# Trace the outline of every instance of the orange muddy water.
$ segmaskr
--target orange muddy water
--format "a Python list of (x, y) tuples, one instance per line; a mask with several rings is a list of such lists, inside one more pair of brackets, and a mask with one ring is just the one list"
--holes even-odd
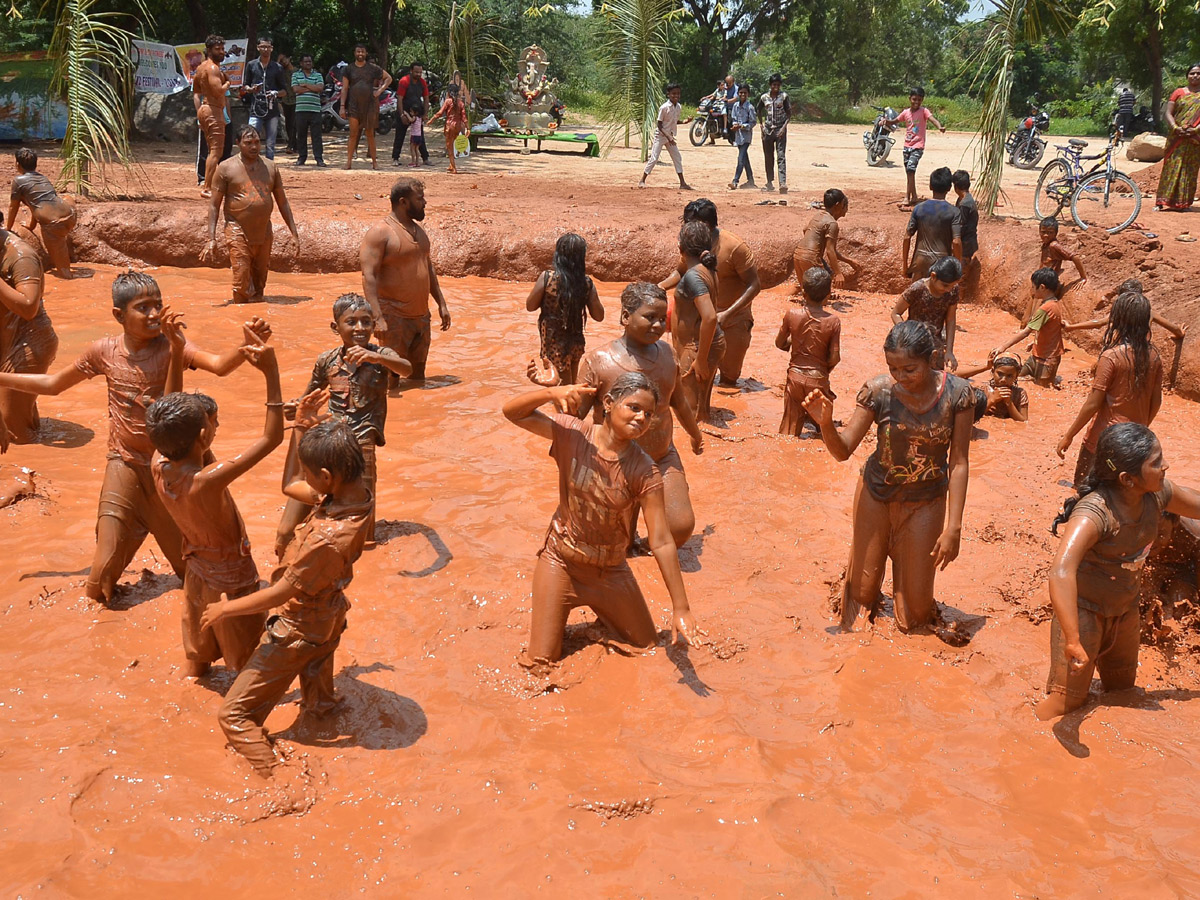
[[(1062, 465), (1051, 448), (1087, 392), (1089, 357), (1075, 349), (1063, 360), (1064, 390), (1032, 388), (1028, 425), (987, 418), (973, 443), (962, 555), (938, 580), (938, 600), (974, 639), (959, 649), (930, 636), (900, 636), (888, 613), (857, 634), (835, 634), (827, 600), (847, 555), (851, 493), (872, 438), (851, 463), (837, 464), (819, 443), (777, 436), (786, 356), (772, 346), (788, 287), (761, 294), (743, 391), (717, 390), (705, 453), (694, 458), (680, 441), (699, 525), (681, 554), (691, 605), (708, 643), (688, 650), (632, 655), (581, 612), (572, 615), (563, 665), (551, 678), (534, 678), (516, 665), (527, 634), (533, 560), (556, 502), (556, 476), (544, 442), (509, 425), (498, 412), (503, 400), (529, 387), (523, 368), (537, 346), (535, 319), (522, 308), (527, 285), (445, 279), (455, 328), (434, 336), (428, 386), (393, 399), (379, 465), (380, 546), (363, 555), (348, 593), (354, 603), (335, 669), (349, 706), (327, 730), (295, 730), (295, 692), (267, 720), (289, 762), (278, 784), (265, 783), (225, 746), (215, 720), (226, 669), (195, 683), (182, 675), (179, 583), (149, 541), (122, 580), (128, 588), (111, 611), (81, 599), (104, 456), (105, 387), (99, 379), (41, 403), (44, 443), (11, 448), (2, 465), (33, 469), (38, 494), (1, 510), (0, 631), (0, 884), (6, 897), (259, 896), (285, 886), (294, 896), (563, 896), (572, 889), (594, 897), (1183, 897), (1200, 895), (1198, 697), (1194, 662), (1144, 646), (1137, 690), (1105, 698), (1055, 727), (1035, 721), (1030, 707), (1046, 677), (1049, 636), (1045, 575), (1052, 545), (1046, 527), (1064, 496), (1075, 458)], [(357, 278), (272, 273), (265, 307), (216, 306), (228, 293), (227, 272), (156, 270), (170, 304), (187, 312), (191, 341), (215, 350), (235, 341), (249, 312), (266, 315), (276, 332), (286, 397), (301, 392), (316, 354), (331, 346), (329, 303)], [(842, 293), (843, 361), (831, 378), (843, 419), (862, 381), (880, 372), (891, 297)], [(115, 327), (108, 310), (113, 269), (99, 266), (93, 280), (48, 283), (47, 306), (61, 337), (58, 367)], [(211, 393), (221, 405), (217, 455), (239, 452), (262, 428), (262, 376), (245, 366), (226, 379), (191, 374), (187, 387)], [(282, 449), (234, 487), (261, 571), (267, 573), (281, 501)], [(1200, 484), (1196, 406), (1167, 395), (1156, 427), (1178, 482)], [(958, 359), (972, 364), (1016, 325), (1008, 314), (969, 305), (959, 312)], [(652, 559), (632, 563), (663, 628), (670, 606)], [(590, 345), (617, 335), (619, 285), (600, 285), (609, 320), (588, 329)]]

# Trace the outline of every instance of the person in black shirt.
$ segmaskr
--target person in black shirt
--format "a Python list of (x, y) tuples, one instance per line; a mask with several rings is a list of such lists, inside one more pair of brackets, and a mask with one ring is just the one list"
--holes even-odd
[(241, 96), (250, 108), (249, 124), (257, 130), (264, 143), (264, 154), (269, 159), (274, 159), (279, 122), (281, 102), (287, 91), (282, 66), (271, 59), (274, 44), (270, 38), (262, 37), (257, 42), (259, 58), (251, 61), (246, 65), (244, 82), (241, 88)]
[(976, 201), (969, 191), (971, 180), (969, 172), (959, 169), (952, 174), (952, 182), (957, 198), (956, 205), (960, 212), (961, 222), (962, 261), (965, 269), (978, 249), (978, 227), (979, 213)]

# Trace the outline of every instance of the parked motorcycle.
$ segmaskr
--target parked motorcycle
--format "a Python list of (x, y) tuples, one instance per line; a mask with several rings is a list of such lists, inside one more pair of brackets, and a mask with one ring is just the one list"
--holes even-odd
[[(689, 134), (690, 142), (697, 147), (703, 146), (705, 142), (711, 139), (713, 145), (721, 136), (721, 117), (725, 115), (725, 102), (719, 91), (702, 99), (697, 109)], [(732, 144), (732, 135), (728, 137)]]
[(1008, 161), (1011, 165), (1023, 169), (1032, 169), (1037, 167), (1043, 157), (1047, 144), (1043, 136), (1050, 128), (1050, 118), (1047, 112), (1039, 111), (1037, 107), (1031, 107), (1031, 112), (1008, 137), (1005, 146), (1009, 154)]
[(336, 130), (346, 130), (350, 127), (348, 120), (340, 116), (341, 82), (335, 82), (332, 87), (328, 86), (323, 94), (322, 113), (322, 130), (326, 133)]
[(867, 155), (867, 162), (869, 166), (876, 167), (882, 165), (886, 160), (896, 140), (890, 134), (899, 126), (887, 124), (889, 120), (894, 120), (898, 114), (892, 107), (882, 108), (872, 106), (880, 114), (876, 117), (872, 130), (863, 134), (863, 140)]
[(398, 108), (396, 91), (384, 91), (380, 98), (380, 104), (379, 115), (376, 130), (376, 134), (387, 134), (397, 125)]

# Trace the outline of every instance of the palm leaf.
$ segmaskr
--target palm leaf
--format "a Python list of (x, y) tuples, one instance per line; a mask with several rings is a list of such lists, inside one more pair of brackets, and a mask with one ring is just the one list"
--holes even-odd
[(510, 51), (497, 36), (500, 28), (499, 18), (486, 12), (478, 0), (453, 1), (451, 5), (448, 32), (448, 70), (459, 69), (466, 92), (463, 101), (470, 113), (471, 107), (470, 99), (478, 89), (486, 62), (501, 62), (508, 57)]

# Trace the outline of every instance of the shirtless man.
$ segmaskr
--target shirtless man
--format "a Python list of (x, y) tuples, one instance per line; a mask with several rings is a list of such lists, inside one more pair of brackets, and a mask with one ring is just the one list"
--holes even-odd
[(299, 236), (276, 163), (260, 156), (261, 140), (256, 129), (246, 124), (239, 130), (237, 142), (239, 154), (219, 164), (213, 183), (208, 222), (209, 241), (201, 255), (201, 261), (213, 260), (216, 248), (216, 225), (219, 210), (224, 206), (225, 234), (232, 272), (234, 303), (262, 302), (269, 268), (272, 243), (271, 215), (276, 202), (283, 219), (293, 236), (299, 254)]
[(45, 175), (37, 171), (37, 155), (31, 148), (17, 149), (14, 160), (19, 174), (13, 179), (7, 227), (13, 229), (22, 203), (28, 207), (30, 214), (28, 227), (31, 231), (40, 225), (42, 241), (57, 276), (63, 279), (71, 279), (69, 234), (76, 224), (76, 212), (72, 205), (58, 195), (53, 185)]
[(213, 181), (222, 153), (225, 142), (226, 93), (230, 87), (230, 83), (219, 66), (225, 55), (224, 38), (217, 35), (209, 35), (206, 41), (206, 57), (193, 74), (193, 100), (199, 126), (203, 132), (208, 146), (208, 155), (205, 167), (205, 179), (201, 195), (206, 198), (210, 196)]
[[(0, 373), (46, 374), (55, 357), (59, 342), (42, 303), (44, 280), (42, 265), (37, 250), (12, 233), (0, 227)], [(0, 389), (0, 444), (6, 443), (5, 422), (13, 440), (18, 443), (29, 443), (35, 439), (38, 425), (36, 395), (8, 389)]]
[(437, 303), (441, 330), (446, 331), (451, 327), (451, 317), (430, 256), (430, 242), (419, 222), (424, 219), (426, 202), (423, 181), (402, 177), (394, 185), (390, 193), (391, 214), (367, 231), (360, 248), (360, 262), (363, 278), (363, 293), (371, 307), (376, 321), (375, 331), (381, 344), (395, 351), (412, 365), (411, 381), (420, 383), (425, 381), (426, 364), (431, 342), (430, 293)]

